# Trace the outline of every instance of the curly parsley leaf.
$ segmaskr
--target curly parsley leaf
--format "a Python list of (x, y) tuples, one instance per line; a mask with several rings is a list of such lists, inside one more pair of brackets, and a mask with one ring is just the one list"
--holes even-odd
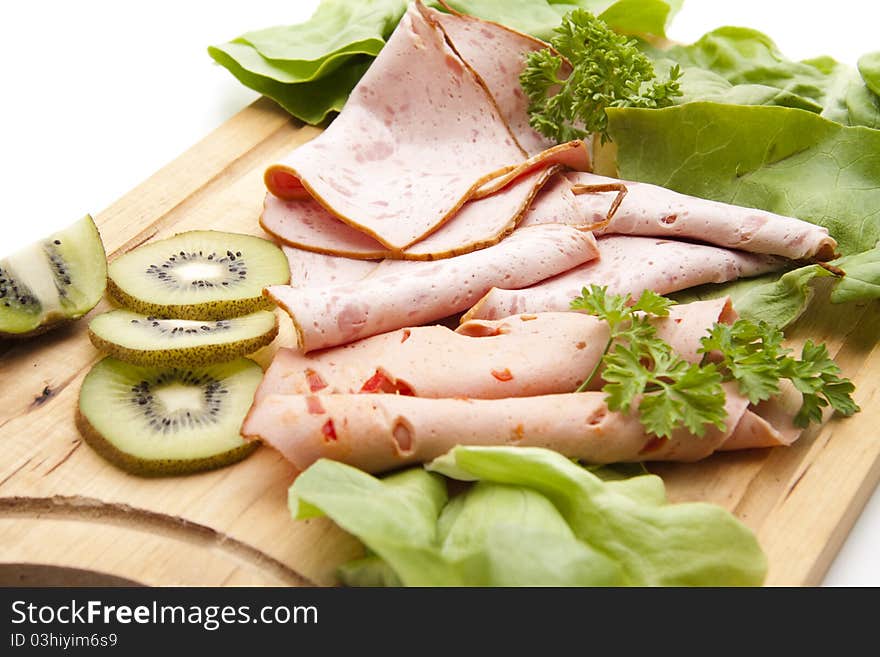
[(708, 426), (723, 428), (726, 415), (723, 382), (734, 381), (753, 405), (780, 393), (780, 379), (789, 379), (803, 397), (803, 404), (793, 421), (803, 428), (811, 422), (821, 423), (823, 409), (829, 406), (847, 417), (860, 410), (852, 397), (854, 384), (840, 376), (840, 369), (830, 357), (826, 347), (806, 341), (799, 360), (783, 344), (783, 332), (763, 322), (738, 320), (732, 325), (715, 323), (701, 340), (702, 364), (691, 364), (674, 352), (671, 346), (658, 336), (650, 318), (667, 316), (674, 302), (649, 290), (635, 300), (629, 295), (609, 295), (606, 287), (592, 285), (571, 302), (571, 309), (584, 311), (609, 324), (609, 337), (603, 357), (577, 391), (585, 391), (602, 366), (606, 402), (610, 410), (631, 413), (635, 404), (641, 421), (647, 431), (660, 437), (670, 437), (676, 428), (685, 427), (694, 435), (703, 436)]
[[(669, 437), (676, 428), (684, 426), (697, 435), (704, 436), (707, 424), (723, 427), (726, 414), (720, 375), (714, 364), (700, 366), (689, 363), (674, 352), (669, 344), (656, 336), (656, 329), (649, 321), (649, 316), (666, 317), (673, 302), (648, 289), (636, 301), (629, 295), (607, 295), (607, 288), (593, 285), (589, 289), (584, 288), (581, 296), (572, 302), (571, 308), (585, 311), (607, 322), (610, 330), (609, 342), (602, 360), (604, 385), (602, 389), (606, 394), (606, 402), (612, 411), (630, 412), (637, 399), (640, 420), (647, 431), (661, 437)], [(595, 375), (595, 370), (579, 389), (584, 390)]]
[(603, 144), (607, 139), (608, 119), (604, 109), (611, 107), (657, 108), (671, 105), (674, 98), (682, 95), (679, 82), (681, 71), (677, 65), (672, 68), (666, 81), (657, 81), (651, 60), (639, 51), (634, 40), (617, 34), (602, 21), (586, 10), (575, 9), (564, 17), (550, 42), (555, 50), (545, 49), (527, 55), (525, 68), (520, 77), (520, 83), (529, 101), (530, 125), (543, 135), (558, 142), (582, 139), (592, 132), (600, 133)]
[(719, 365), (726, 380), (736, 380), (740, 391), (753, 404), (779, 393), (780, 379), (789, 379), (803, 396), (803, 403), (794, 420), (797, 426), (805, 427), (811, 422), (822, 423), (822, 409), (829, 406), (846, 417), (858, 411), (859, 407), (851, 397), (855, 387), (850, 381), (840, 377), (840, 369), (830, 357), (825, 346), (806, 341), (799, 360), (790, 356), (791, 350), (782, 346), (783, 332), (764, 323), (740, 319), (732, 325), (715, 324), (708, 335), (701, 340), (701, 353), (720, 355), (721, 360)]

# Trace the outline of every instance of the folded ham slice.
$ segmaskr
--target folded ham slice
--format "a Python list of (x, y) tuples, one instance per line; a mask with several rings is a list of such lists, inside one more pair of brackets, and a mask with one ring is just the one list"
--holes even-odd
[(575, 267), (596, 257), (598, 252), (593, 234), (556, 223), (520, 230), (492, 247), (460, 256), (434, 262), (394, 262), (395, 267), (383, 274), (375, 272), (362, 280), (351, 283), (313, 288), (298, 288), (290, 286), (271, 286), (265, 292), (293, 318), (302, 350), (307, 351), (348, 343), (360, 338), (404, 327), (430, 322), (465, 310), (490, 289), (499, 286), (524, 287)]
[(459, 255), (495, 244), (512, 231), (541, 188), (558, 170), (558, 166), (544, 166), (525, 174), (493, 194), (486, 197), (469, 201), (446, 223), (437, 231), (401, 252), (392, 251), (371, 237), (337, 219), (312, 199), (283, 200), (267, 193), (261, 218), (262, 227), (283, 242), (302, 249), (360, 259), (388, 258), (418, 260), (431, 260)]
[[(346, 345), (305, 354), (289, 348), (279, 350), (255, 395), (257, 402), (272, 394), (395, 392), (423, 397), (465, 397), (485, 399), (570, 392), (576, 389), (594, 368), (601, 357), (608, 339), (607, 324), (582, 313), (565, 312), (515, 316), (496, 321), (476, 320), (464, 323), (454, 331), (439, 325), (407, 328), (363, 339)], [(716, 322), (730, 323), (735, 317), (727, 298), (674, 306), (668, 317), (654, 320), (659, 335), (688, 360), (698, 362), (699, 339)]]
[(724, 431), (711, 427), (702, 438), (678, 429), (668, 441), (647, 435), (636, 414), (626, 415), (608, 410), (601, 391), (499, 399), (434, 399), (387, 394), (270, 395), (253, 408), (242, 429), (244, 436), (263, 439), (302, 471), (321, 457), (334, 459), (370, 472), (381, 472), (411, 464), (430, 461), (457, 445), (508, 445), (545, 447), (588, 463), (606, 463), (661, 460), (692, 461), (706, 457), (723, 446), (734, 433), (749, 403), (727, 383), (727, 422)]
[(291, 247), (285, 246), (282, 249), (288, 260), (291, 276), (291, 285), (295, 287), (316, 287), (353, 282), (364, 278), (379, 266), (377, 261), (360, 260), (318, 253)]
[[(528, 102), (519, 84), (519, 77), (525, 66), (526, 54), (551, 47), (547, 43), (502, 25), (457, 12), (447, 6), (448, 14), (429, 9), (432, 16), (439, 22), (455, 50), (469, 64), (484, 83), (494, 98), (505, 120), (519, 143), (528, 154), (533, 155), (551, 147), (554, 143), (530, 127), (527, 112)], [(560, 74), (564, 77), (568, 73), (564, 71)]]
[(582, 172), (571, 172), (560, 175), (536, 201), (523, 220), (522, 225), (551, 222), (569, 223), (577, 225), (596, 223), (604, 219), (613, 195), (605, 193), (571, 193), (582, 186), (625, 183), (627, 194), (610, 223), (599, 233), (635, 235), (695, 240), (754, 253), (777, 255), (796, 260), (813, 258), (826, 261), (834, 257), (837, 244), (824, 227), (774, 213), (687, 196), (655, 185), (619, 180)]
[(369, 236), (391, 251), (400, 251), (430, 234), (453, 216), (470, 197), (492, 193), (527, 172), (557, 162), (582, 169), (589, 168), (589, 155), (581, 141), (553, 148), (525, 161), (526, 152), (520, 147), (490, 93), (468, 64), (454, 51), (435, 16), (417, 2), (411, 5), (378, 57), (354, 89), (342, 113), (319, 137), (294, 150), (283, 162), (269, 167), (264, 178), (269, 191), (283, 199), (313, 198), (332, 215)]
[(610, 293), (638, 295), (649, 288), (662, 295), (707, 283), (719, 283), (782, 269), (787, 264), (784, 259), (773, 256), (746, 253), (713, 246), (663, 239), (625, 236), (606, 236), (598, 240), (600, 258), (528, 288), (518, 289), (508, 286), (504, 289), (494, 289), (476, 303), (463, 319), (497, 319), (515, 314), (568, 310), (572, 299), (580, 295), (583, 287), (594, 284), (607, 286)]

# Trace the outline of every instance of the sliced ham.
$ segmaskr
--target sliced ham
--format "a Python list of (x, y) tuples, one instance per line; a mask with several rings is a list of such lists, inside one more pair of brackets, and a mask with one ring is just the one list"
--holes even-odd
[(267, 193), (261, 218), (262, 227), (285, 243), (302, 249), (360, 259), (390, 258), (416, 260), (431, 260), (455, 256), (495, 244), (512, 231), (541, 188), (558, 170), (558, 166), (544, 166), (525, 174), (496, 193), (483, 198), (469, 201), (445, 224), (437, 231), (401, 252), (391, 251), (371, 237), (337, 219), (312, 199), (283, 200)]
[(536, 202), (523, 220), (523, 225), (550, 222), (564, 222), (578, 225), (596, 223), (603, 220), (614, 195), (606, 193), (571, 193), (585, 186), (624, 183), (627, 189), (625, 198), (608, 226), (601, 230), (601, 234), (621, 234), (695, 240), (754, 253), (778, 255), (794, 260), (807, 259), (828, 260), (834, 257), (837, 244), (825, 228), (797, 219), (760, 210), (692, 197), (650, 184), (624, 181), (583, 172), (570, 172), (561, 175)]
[(269, 191), (283, 199), (313, 198), (336, 218), (371, 237), (391, 251), (401, 251), (430, 234), (447, 221), (473, 196), (489, 194), (531, 170), (557, 162), (589, 169), (589, 156), (581, 141), (556, 147), (525, 161), (526, 154), (515, 140), (491, 95), (473, 71), (450, 46), (444, 32), (432, 14), (418, 2), (411, 5), (380, 54), (353, 91), (342, 113), (320, 136), (295, 150), (282, 162), (268, 168), (265, 178)]
[(435, 321), (466, 309), (495, 286), (525, 287), (594, 259), (598, 252), (593, 234), (556, 223), (520, 230), (492, 247), (464, 255), (434, 262), (394, 263), (396, 267), (384, 274), (375, 273), (357, 282), (314, 288), (298, 288), (290, 286), (271, 286), (265, 293), (292, 316), (300, 341), (300, 349), (307, 351), (338, 345), (399, 328)]
[(626, 415), (608, 410), (601, 391), (499, 399), (434, 399), (387, 394), (295, 395), (270, 395), (254, 408), (242, 428), (244, 436), (263, 439), (302, 471), (321, 457), (334, 459), (370, 472), (381, 472), (411, 464), (430, 461), (457, 445), (506, 445), (546, 447), (588, 463), (605, 463), (660, 460), (693, 461), (707, 457), (726, 443), (746, 411), (747, 401), (727, 385), (727, 419), (724, 431), (710, 426), (701, 438), (679, 429), (668, 441), (647, 435), (636, 414)]
[(664, 239), (626, 236), (607, 236), (598, 239), (601, 258), (524, 289), (515, 289), (511, 286), (492, 290), (465, 315), (465, 319), (497, 319), (515, 314), (568, 310), (572, 299), (580, 295), (583, 288), (593, 284), (608, 286), (609, 293), (638, 295), (648, 288), (663, 295), (707, 283), (719, 283), (782, 269), (787, 262), (778, 257), (741, 252), (718, 247)]
[(469, 64), (484, 83), (494, 98), (504, 118), (520, 145), (531, 155), (538, 153), (552, 146), (552, 141), (542, 136), (529, 125), (527, 109), (528, 101), (519, 85), (519, 77), (525, 66), (525, 58), (529, 53), (551, 47), (547, 43), (499, 24), (456, 12), (444, 13), (430, 10), (435, 19), (440, 23), (456, 51)]
[(295, 287), (316, 287), (353, 282), (364, 278), (378, 267), (379, 263), (374, 261), (360, 260), (318, 253), (291, 247), (285, 246), (282, 249), (288, 260), (291, 276), (291, 285)]
[[(496, 321), (474, 320), (463, 324), (453, 331), (443, 326), (411, 327), (363, 339), (346, 345), (305, 354), (289, 348), (279, 350), (255, 395), (257, 402), (272, 394), (390, 392), (425, 397), (464, 397), (485, 399), (570, 392), (576, 389), (594, 368), (601, 357), (608, 339), (607, 324), (585, 314), (566, 312), (516, 316)], [(653, 320), (659, 335), (688, 360), (698, 362), (700, 339), (715, 322), (732, 322), (734, 315), (728, 299), (716, 299), (672, 307), (669, 317)]]

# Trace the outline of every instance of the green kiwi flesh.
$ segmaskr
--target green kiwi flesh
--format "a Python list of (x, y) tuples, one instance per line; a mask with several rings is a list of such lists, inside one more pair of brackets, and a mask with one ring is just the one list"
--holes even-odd
[(97, 363), (84, 379), (79, 398), (77, 425), (85, 440), (102, 456), (122, 469), (141, 476), (155, 476), (185, 474), (221, 467), (243, 459), (257, 447), (257, 443), (245, 441), (240, 435), (240, 428), (262, 376), (262, 370), (255, 362), (244, 358), (203, 368), (151, 368), (132, 365), (108, 356)]
[(125, 310), (116, 310), (96, 316), (89, 325), (89, 337), (96, 348), (123, 361), (137, 365), (157, 367), (166, 366), (195, 367), (229, 361), (254, 352), (273, 341), (279, 331), (275, 312), (264, 310), (240, 317), (220, 320), (194, 320), (162, 319)]
[(120, 257), (109, 266), (109, 294), (122, 305), (141, 314), (155, 317), (200, 320), (220, 319), (247, 314), (262, 309), (272, 308), (272, 301), (263, 296), (263, 289), (271, 285), (288, 283), (291, 277), (288, 262), (282, 250), (268, 240), (248, 235), (215, 231), (189, 231), (167, 239), (145, 244)]
[(67, 228), (28, 246), (0, 261), (0, 337), (25, 337), (43, 332), (65, 321), (79, 318), (89, 312), (102, 299), (107, 283), (107, 262), (102, 240), (93, 220), (88, 215)]

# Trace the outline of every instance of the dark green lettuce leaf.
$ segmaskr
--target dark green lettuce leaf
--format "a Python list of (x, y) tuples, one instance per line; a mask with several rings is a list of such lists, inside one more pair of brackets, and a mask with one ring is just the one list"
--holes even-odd
[(289, 113), (307, 123), (315, 125), (325, 120), (330, 113), (341, 111), (351, 91), (366, 71), (372, 60), (360, 56), (349, 61), (347, 65), (326, 76), (310, 82), (291, 82), (289, 73), (284, 66), (263, 58), (249, 45), (235, 42), (209, 47), (209, 52), (216, 62), (222, 65), (243, 84), (274, 100)]
[[(880, 286), (880, 250), (874, 248), (880, 238), (880, 131), (864, 127), (847, 127), (802, 110), (768, 106), (744, 106), (699, 102), (657, 110), (609, 109), (609, 131), (616, 145), (620, 177), (657, 184), (686, 194), (780, 213), (827, 227), (845, 257), (835, 263), (848, 274), (834, 283), (832, 302), (874, 299)], [(729, 292), (740, 300), (736, 306), (744, 315), (766, 319), (782, 327), (801, 314), (811, 294), (806, 286), (816, 276), (826, 276), (827, 270), (812, 265), (778, 277), (763, 277), (700, 290), (697, 294), (721, 295)]]

